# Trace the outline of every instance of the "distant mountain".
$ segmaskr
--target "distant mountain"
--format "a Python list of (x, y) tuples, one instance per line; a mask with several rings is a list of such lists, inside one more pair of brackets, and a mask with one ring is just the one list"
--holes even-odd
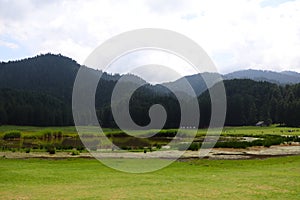
[[(200, 126), (208, 126), (207, 120), (211, 119), (208, 114), (210, 109), (207, 88), (214, 87), (223, 77), (227, 95), (228, 111), (226, 125), (251, 125), (258, 120), (266, 120), (278, 123), (283, 123), (293, 126), (299, 126), (300, 100), (300, 84), (285, 87), (284, 84), (300, 83), (300, 74), (295, 72), (287, 71), (279, 73), (270, 71), (250, 70), (239, 71), (225, 75), (220, 75), (216, 73), (203, 73), (184, 77), (175, 81), (156, 85), (151, 85), (139, 77), (131, 74), (123, 75), (116, 74), (112, 75), (101, 71), (85, 67), (91, 78), (101, 75), (95, 97), (96, 110), (99, 121), (102, 127), (117, 127), (112, 114), (112, 107), (116, 106), (118, 112), (127, 118), (132, 117), (133, 121), (142, 126), (147, 125), (150, 121), (149, 110), (153, 104), (162, 104), (168, 115), (164, 128), (177, 128), (181, 119), (179, 101), (171, 91), (175, 92), (184, 103), (184, 108), (189, 109), (191, 94), (190, 87), (194, 90), (198, 98), (202, 114), (201, 119)], [(46, 54), (22, 60), (6, 62), (0, 62), (0, 124), (35, 125), (44, 126), (73, 125), (72, 108), (72, 97), (73, 85), (78, 71), (81, 66), (73, 60), (61, 55)], [(111, 106), (111, 96), (115, 86), (122, 77), (122, 94)], [(126, 106), (127, 89), (132, 86), (139, 86), (144, 85), (138, 88), (131, 97), (129, 104), (130, 116), (126, 116)], [(82, 116), (88, 124), (88, 117)]]
[[(204, 73), (187, 76), (184, 77), (172, 82), (164, 83), (162, 85), (171, 89), (175, 91), (187, 92), (187, 86), (184, 84), (185, 80), (189, 82), (191, 86), (194, 90), (198, 97), (200, 95), (208, 88), (209, 88), (219, 81), (220, 81), (220, 78), (224, 80), (243, 79), (250, 79), (256, 81), (263, 81), (280, 85), (293, 84), (300, 83), (300, 73), (290, 71), (276, 72), (272, 71), (254, 70), (250, 69), (248, 70), (244, 70), (238, 71), (223, 75), (215, 73), (207, 73), (209, 72)], [(206, 79), (207, 83), (203, 80)]]
[(300, 74), (295, 72), (288, 71), (280, 72), (267, 71), (261, 70), (256, 70), (248, 69), (250, 70), (245, 70), (233, 72), (228, 74), (224, 75), (224, 79), (249, 79), (257, 81), (265, 81), (278, 84), (293, 84), (300, 83)]
[(280, 73), (284, 74), (296, 77), (300, 78), (300, 73), (292, 71), (284, 71)]
[[(204, 72), (206, 73), (197, 74), (183, 77), (173, 82), (171, 82), (160, 84), (168, 88), (172, 91), (176, 91), (188, 93), (189, 95), (193, 95), (189, 92), (189, 87), (192, 87), (196, 95), (198, 96), (206, 90), (212, 86), (220, 80), (221, 75), (220, 75), (216, 73), (212, 73)], [(185, 83), (189, 82), (190, 86)]]

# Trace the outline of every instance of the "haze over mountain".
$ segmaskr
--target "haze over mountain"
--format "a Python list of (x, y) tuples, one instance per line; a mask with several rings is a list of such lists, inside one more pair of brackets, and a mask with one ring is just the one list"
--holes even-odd
[(293, 84), (300, 83), (300, 73), (289, 71), (278, 72), (262, 70), (258, 70), (248, 69), (250, 70), (245, 70), (233, 72), (228, 74), (224, 75), (224, 79), (250, 79), (258, 81), (265, 81), (278, 84)]
[(220, 77), (224, 80), (243, 79), (250, 79), (256, 81), (264, 81), (277, 84), (279, 85), (294, 84), (300, 83), (300, 73), (289, 71), (278, 72), (261, 70), (256, 70), (251, 69), (245, 70), (238, 71), (223, 75), (215, 73), (211, 73), (207, 72), (205, 73), (186, 76), (173, 82), (163, 83), (164, 86), (172, 88), (172, 89), (182, 91), (182, 92), (187, 91), (185, 86), (182, 84), (184, 78), (189, 82), (197, 95), (198, 96), (208, 88), (215, 84), (216, 82), (220, 81)]

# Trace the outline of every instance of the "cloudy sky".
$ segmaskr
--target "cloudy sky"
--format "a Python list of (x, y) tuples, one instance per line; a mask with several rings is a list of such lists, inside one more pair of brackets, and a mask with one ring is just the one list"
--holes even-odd
[[(94, 49), (103, 42), (113, 36), (132, 29), (145, 28), (160, 28), (169, 29), (185, 35), (198, 43), (208, 54), (212, 59), (221, 73), (226, 73), (241, 69), (262, 69), (279, 71), (288, 70), (300, 71), (300, 0), (187, 0), (92, 0), (72, 1), (56, 0), (52, 1), (26, 0), (19, 1), (15, 0), (0, 0), (0, 60), (5, 61), (19, 59), (49, 52), (54, 53), (59, 53), (72, 58), (81, 64)], [(164, 55), (152, 53), (144, 58), (132, 56), (121, 62), (133, 63), (134, 57), (145, 62), (145, 58), (158, 61), (163, 59)], [(151, 61), (142, 64), (151, 64)]]

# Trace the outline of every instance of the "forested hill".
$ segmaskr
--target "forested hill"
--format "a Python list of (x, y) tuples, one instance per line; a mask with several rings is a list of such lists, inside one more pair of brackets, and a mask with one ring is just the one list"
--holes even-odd
[(69, 58), (63, 56), (57, 55), (47, 54), (45, 55), (37, 56), (33, 58), (30, 58), (18, 61), (14, 61), (0, 64), (0, 88), (8, 88), (25, 90), (39, 92), (47, 93), (48, 94), (64, 100), (70, 100), (71, 98), (73, 84), (78, 70), (80, 66), (79, 64)]
[[(253, 125), (259, 121), (264, 121), (267, 123), (278, 123), (290, 126), (300, 126), (300, 84), (281, 86), (267, 82), (258, 82), (247, 79), (236, 79), (234, 80), (225, 80), (224, 83), (226, 89), (227, 99), (227, 108), (226, 125), (232, 126)], [(209, 119), (210, 115), (210, 109), (209, 111), (210, 104), (209, 95), (207, 91), (198, 98), (204, 119)], [(208, 122), (203, 120), (201, 126), (207, 126)]]
[[(0, 63), (0, 88), (6, 88), (15, 89), (38, 92), (43, 93), (54, 96), (59, 99), (69, 104), (71, 101), (73, 86), (76, 76), (80, 66), (77, 62), (67, 57), (61, 55), (45, 54), (30, 58), (17, 61), (4, 62)], [(106, 82), (116, 82), (120, 77), (120, 75), (112, 75), (93, 69), (87, 68), (91, 73), (95, 73), (95, 75), (101, 75), (101, 83), (108, 87)], [(133, 79), (138, 77), (131, 76)]]
[[(17, 61), (4, 62), (0, 63), (0, 89), (14, 89), (50, 95), (60, 100), (66, 104), (71, 105), (73, 86), (76, 76), (80, 66), (77, 62), (67, 57), (61, 55), (45, 54), (30, 58)], [(116, 75), (112, 75), (96, 70), (87, 67), (91, 74), (95, 74), (95, 76), (101, 75), (96, 97), (97, 101), (97, 107), (101, 107), (110, 102), (110, 94), (115, 84), (121, 76), (117, 74)], [(132, 83), (144, 81), (136, 76), (130, 75), (126, 75)]]
[[(45, 126), (62, 125), (73, 125), (71, 107), (71, 101), (73, 84), (80, 66), (72, 59), (59, 55), (46, 54), (18, 61), (0, 63), (0, 124), (33, 125)], [(258, 121), (262, 120), (268, 122), (281, 123), (293, 126), (300, 126), (300, 84), (294, 85), (279, 85), (266, 82), (259, 82), (241, 79), (239, 80), (224, 80), (227, 94), (228, 109), (226, 121), (226, 125), (253, 125)], [(175, 128), (179, 126), (180, 116), (180, 111), (178, 102), (175, 97), (164, 85), (168, 86), (176, 89), (181, 80), (171, 83), (153, 86), (148, 84), (137, 90), (131, 99), (130, 104), (130, 113), (136, 123), (142, 125), (148, 124), (150, 120), (148, 114), (149, 108), (154, 104), (162, 104), (166, 109), (168, 116), (165, 128)], [(88, 68), (92, 74), (98, 75), (101, 73), (102, 77), (99, 83), (96, 95), (96, 108), (100, 123), (103, 127), (114, 127), (116, 126), (111, 113), (110, 102), (111, 94), (116, 83), (121, 76), (119, 75), (112, 75)], [(206, 92), (199, 96), (199, 101), (201, 109), (201, 119), (200, 126), (207, 126), (210, 118), (210, 107), (208, 93)], [(128, 80), (124, 85), (125, 88), (138, 82), (147, 83), (135, 75), (126, 75)], [(190, 77), (189, 82), (197, 89), (197, 82), (201, 90), (195, 90), (196, 94), (197, 93), (205, 90), (204, 83), (202, 79), (198, 82), (198, 78)], [(208, 76), (218, 76), (215, 74), (205, 74)], [(121, 105), (122, 99), (119, 100)]]
[[(0, 63), (0, 124), (33, 125), (41, 125), (45, 126), (54, 125), (73, 125), (71, 108), (73, 85), (80, 65), (71, 59), (60, 55), (46, 54), (30, 58), (17, 61), (4, 62)], [(110, 110), (109, 106), (113, 89), (116, 83), (121, 78), (120, 74), (112, 75), (93, 69), (87, 68), (91, 74), (96, 76), (101, 75), (96, 94), (96, 107), (98, 115), (104, 118), (100, 121), (107, 121), (106, 126), (113, 126), (109, 116)], [(140, 100), (146, 98), (146, 104), (149, 105), (150, 99), (161, 98), (161, 94), (165, 98), (172, 96), (168, 90), (163, 87), (153, 86), (146, 84), (137, 94), (142, 93)], [(129, 87), (133, 84), (142, 83), (147, 83), (139, 77), (132, 75), (124, 75), (126, 79), (126, 83), (122, 84), (124, 88)], [(139, 99), (135, 99), (138, 103), (133, 102), (132, 104), (135, 110), (140, 110), (146, 108), (145, 104), (141, 103)], [(140, 105), (144, 105), (142, 108)], [(19, 113), (18, 117), (16, 113)]]

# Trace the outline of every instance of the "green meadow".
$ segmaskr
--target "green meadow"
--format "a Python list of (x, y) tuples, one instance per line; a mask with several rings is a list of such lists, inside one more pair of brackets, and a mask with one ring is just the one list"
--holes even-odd
[[(265, 135), (269, 134), (274, 135), (300, 135), (300, 128), (290, 127), (282, 127), (273, 125), (266, 127), (247, 126), (229, 127), (224, 127), (222, 131), (222, 135)], [(47, 127), (25, 126), (20, 126), (4, 125), (0, 127), (0, 136), (2, 136), (5, 132), (13, 130), (17, 130), (29, 136), (42, 134), (46, 131), (60, 131), (64, 133), (62, 134), (73, 136), (71, 135), (77, 135), (76, 127), (72, 126), (62, 127)], [(104, 127), (103, 131), (108, 134), (117, 134), (121, 132), (119, 129), (105, 128)], [(200, 136), (207, 134), (207, 129), (200, 129), (197, 131), (197, 135)], [(148, 131), (140, 131), (136, 134), (143, 134), (152, 133), (158, 130), (150, 130)], [(192, 131), (187, 129), (183, 131), (187, 134)], [(172, 132), (177, 130), (175, 129), (168, 129), (170, 130), (165, 130), (166, 132), (170, 131)], [(97, 130), (96, 126), (94, 130)]]
[[(154, 172), (141, 174), (131, 174), (117, 171), (107, 167), (95, 159), (71, 158), (62, 158), (56, 159), (52, 158), (42, 159), (35, 158), (27, 159), (8, 159), (4, 157), (0, 158), (0, 199), (130, 199), (246, 199), (300, 199), (300, 156), (290, 156), (264, 159), (242, 160), (221, 160), (195, 159), (175, 162), (165, 168)], [(25, 145), (30, 142), (41, 147), (29, 149), (33, 151), (44, 151), (47, 146), (55, 144), (60, 145), (73, 145), (70, 150), (62, 149), (58, 151), (74, 151), (74, 143), (79, 139), (75, 127), (37, 127), (15, 126), (0, 126), (0, 138), (4, 145), (12, 143)], [(300, 128), (280, 127), (273, 126), (267, 127), (251, 127), (225, 127), (222, 132), (222, 136), (226, 137), (257, 136), (265, 137), (274, 136), (300, 136)], [(112, 139), (125, 140), (122, 131), (115, 129), (104, 129), (105, 133)], [(22, 136), (18, 139), (4, 139), (5, 134), (19, 132)], [(164, 130), (160, 131), (160, 136), (172, 136), (176, 130)], [(206, 133), (207, 129), (198, 129), (197, 138), (203, 137)], [(25, 154), (27, 148), (6, 149), (4, 151), (20, 151)], [(150, 130), (143, 132), (137, 132), (137, 134), (150, 134), (156, 130)], [(188, 135), (190, 131), (185, 129), (184, 133)], [(138, 161), (130, 160), (133, 165)], [(121, 166), (123, 161), (119, 160)]]
[(131, 199), (240, 199), (244, 200), (249, 199), (276, 199), (280, 200), (285, 199), (300, 199), (300, 156), (290, 156), (292, 157), (273, 158), (262, 160), (195, 160), (183, 162), (177, 161), (165, 168), (154, 172), (143, 174), (132, 174), (116, 171), (105, 166), (98, 161), (93, 159), (65, 159), (61, 160), (43, 159), (0, 159), (0, 199), (8, 200), (13, 199)]

